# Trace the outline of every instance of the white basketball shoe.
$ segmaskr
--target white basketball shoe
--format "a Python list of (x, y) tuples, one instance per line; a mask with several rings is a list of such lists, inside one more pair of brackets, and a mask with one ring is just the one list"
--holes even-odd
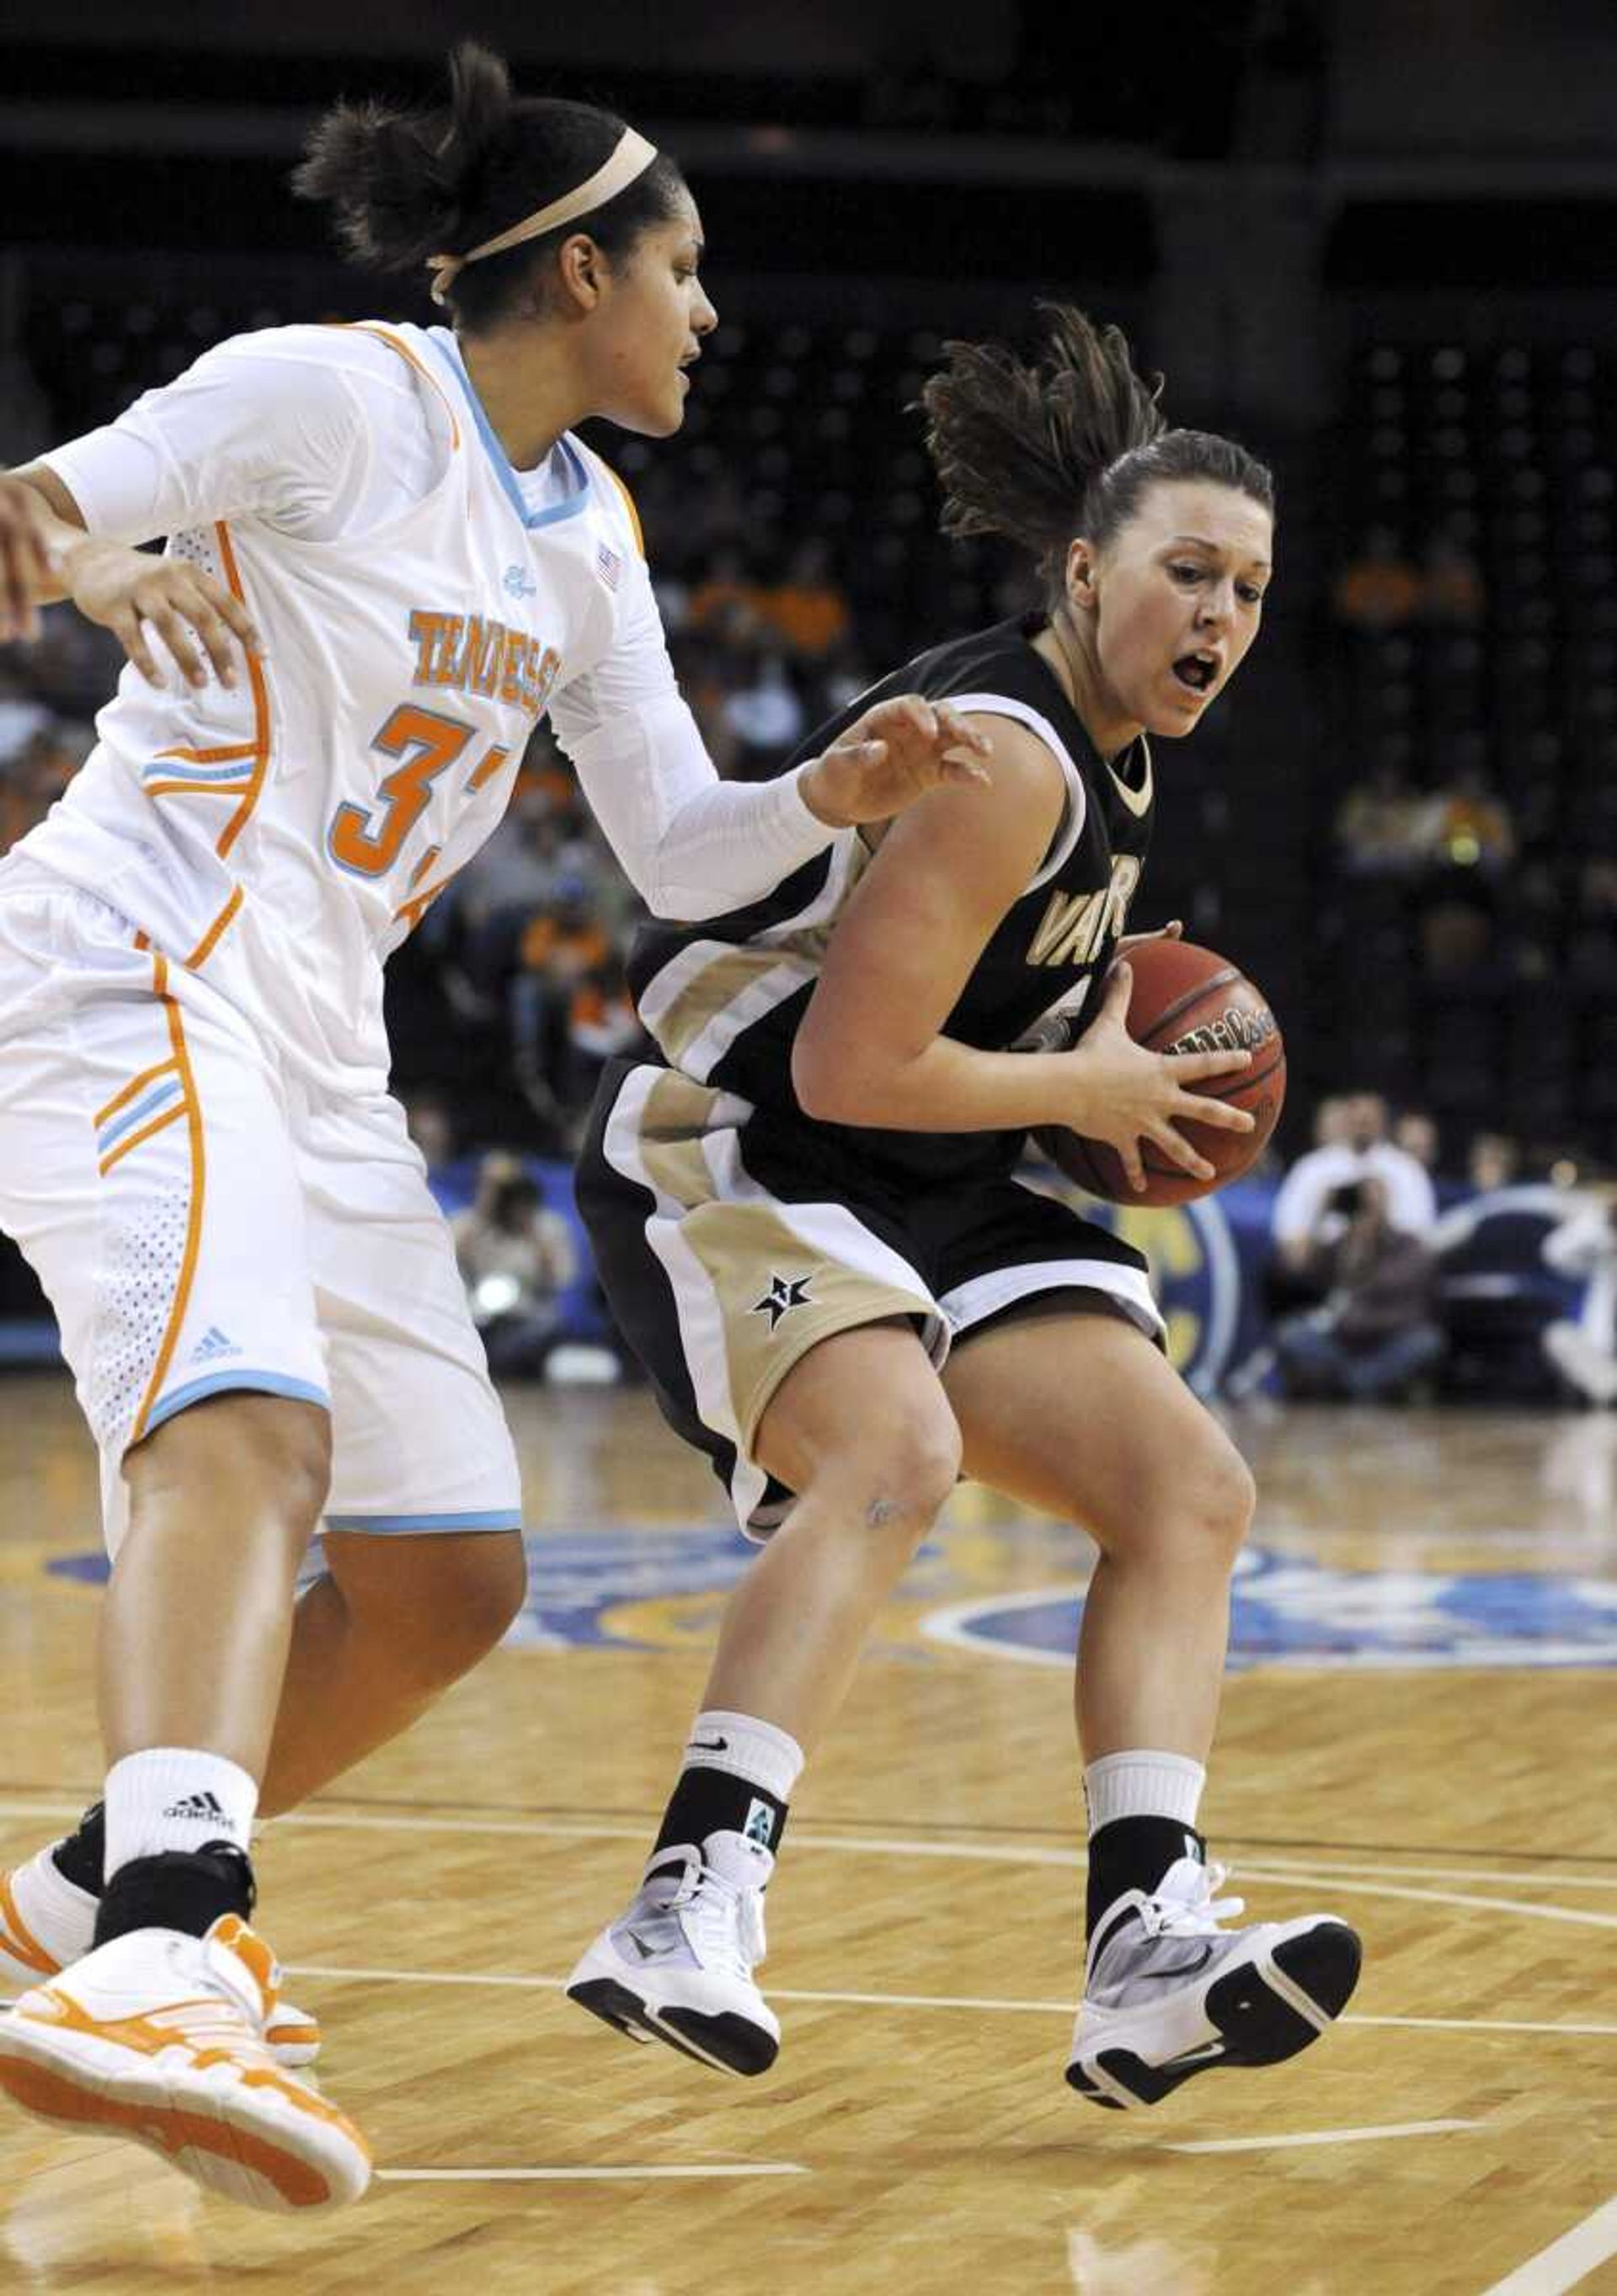
[[(20, 1992), (52, 1979), (91, 1952), (99, 1900), (62, 1874), (48, 1847), (0, 1881), (0, 2007)], [(269, 2009), (264, 2037), (278, 2063), (287, 2068), (312, 2065), (319, 2053), (323, 2037), (316, 2017), (276, 1997)]]
[(767, 2071), (779, 2052), (780, 2025), (753, 1980), (753, 1966), (766, 1956), (763, 1895), (775, 1866), (771, 1851), (735, 1831), (719, 1831), (700, 1845), (664, 1849), (650, 1859), (640, 1891), (626, 1913), (603, 1931), (570, 1973), (567, 1997), (639, 2043), (654, 2038), (718, 2070), (750, 2076)]
[(1227, 1869), (1181, 1857), (1152, 1892), (1128, 1891), (1110, 1907), (1093, 1936), (1066, 2078), (1074, 2089), (1103, 2106), (1126, 2109), (1155, 2103), (1193, 2076), (1222, 2066), (1258, 2066), (1285, 2061), (1315, 2042), (1343, 2008), (1358, 1980), (1362, 1950), (1356, 1932), (1337, 1919), (1319, 1915), (1230, 1930), (1222, 1925), (1245, 1910), (1240, 1898), (1217, 1899)]
[(55, 1979), (29, 1989), (0, 2020), (0, 2086), (25, 2112), (81, 2133), (126, 2136), (159, 2153), (201, 2185), (245, 2204), (267, 2210), (312, 2210), (357, 2200), (369, 2183), (372, 2159), (362, 2135), (338, 2108), (275, 2062), (262, 2035), (277, 1989), (278, 1972), (267, 1945), (235, 1915), (226, 1915), (201, 1939), (161, 1927), (130, 1931), (96, 1948)]

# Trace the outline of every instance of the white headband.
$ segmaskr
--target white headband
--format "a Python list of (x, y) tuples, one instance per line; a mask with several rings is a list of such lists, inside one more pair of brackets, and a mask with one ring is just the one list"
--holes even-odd
[(454, 278), (465, 265), (509, 250), (550, 232), (605, 204), (645, 170), (658, 155), (656, 147), (632, 128), (627, 128), (605, 162), (582, 184), (505, 233), (488, 240), (461, 255), (439, 254), (428, 258), (431, 276), (431, 293), (435, 303), (445, 304)]

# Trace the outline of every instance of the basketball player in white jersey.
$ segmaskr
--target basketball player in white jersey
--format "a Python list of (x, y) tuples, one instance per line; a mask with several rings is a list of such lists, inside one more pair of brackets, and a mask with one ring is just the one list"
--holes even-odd
[[(49, 817), (0, 865), (0, 1219), (41, 1276), (101, 1455), (111, 1579), (99, 1660), (105, 1806), (0, 1886), (0, 1975), (29, 1989), (0, 2022), (0, 2087), (45, 2119), (136, 2137), (211, 2187), (259, 2206), (312, 2208), (355, 2198), (370, 2175), (359, 2130), (291, 2070), (316, 2037), (279, 2005), (275, 1964), (251, 1929), (250, 1830), (390, 1738), (500, 1637), (524, 1592), (518, 1468), (422, 1164), (388, 1089), (382, 964), (500, 818), (530, 728), (547, 709), (620, 859), (657, 914), (707, 914), (756, 898), (855, 821), (886, 816), (937, 782), (973, 777), (986, 745), (946, 708), (900, 697), (783, 783), (721, 787), (672, 679), (631, 504), (571, 426), (593, 414), (653, 437), (674, 433), (712, 308), (700, 283), (698, 213), (674, 163), (612, 116), (568, 102), (514, 100), (497, 59), (460, 50), (447, 116), (341, 107), (316, 129), (297, 188), (333, 204), (350, 252), (385, 269), (428, 268), (453, 326), (290, 327), (228, 340), (113, 423), (0, 482), (0, 637), (29, 635), (38, 603), (62, 595), (119, 634), (131, 657), (90, 760)], [(324, 1515), (327, 1572), (293, 1609), (296, 1570)]]

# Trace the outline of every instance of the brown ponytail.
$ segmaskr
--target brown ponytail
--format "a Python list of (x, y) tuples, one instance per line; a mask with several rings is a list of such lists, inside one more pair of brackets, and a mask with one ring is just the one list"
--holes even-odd
[(1048, 339), (1030, 365), (1000, 344), (947, 343), (945, 367), (923, 385), (921, 403), (927, 418), (926, 445), (944, 494), (941, 529), (951, 537), (1000, 533), (1033, 556), (1047, 588), (1060, 590), (1068, 545), (1078, 534), (1102, 546), (1129, 518), (1148, 484), (1161, 479), (1204, 477), (1235, 487), (1273, 511), (1275, 488), (1269, 471), (1235, 442), (1204, 432), (1168, 429), (1159, 406), (1162, 377), (1145, 381), (1134, 369), (1129, 345), (1117, 326), (1098, 327), (1071, 305), (1040, 305)]

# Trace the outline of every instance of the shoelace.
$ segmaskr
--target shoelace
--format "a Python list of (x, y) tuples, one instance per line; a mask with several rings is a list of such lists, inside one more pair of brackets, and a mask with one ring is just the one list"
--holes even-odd
[(686, 1923), (692, 1944), (702, 1964), (751, 1982), (752, 1963), (763, 1960), (766, 1948), (761, 1891), (738, 1887), (704, 1864), (694, 1868), (673, 1906)]
[(1218, 1934), (1222, 1923), (1234, 1920), (1245, 1910), (1245, 1901), (1238, 1898), (1219, 1898), (1216, 1894), (1228, 1877), (1227, 1867), (1216, 1863), (1205, 1867), (1186, 1857), (1171, 1867), (1156, 1891), (1140, 1908), (1140, 1921), (1148, 1936)]

